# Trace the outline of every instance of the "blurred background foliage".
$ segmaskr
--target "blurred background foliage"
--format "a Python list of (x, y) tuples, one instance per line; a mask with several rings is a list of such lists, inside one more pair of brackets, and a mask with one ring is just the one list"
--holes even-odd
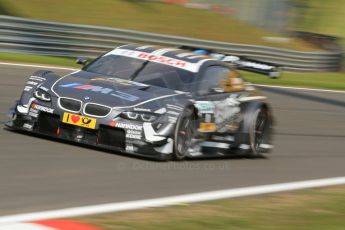
[(331, 35), (337, 36), (345, 39), (345, 20), (344, 16), (345, 10), (345, 2), (342, 0), (294, 0), (293, 2), (295, 5), (295, 18), (294, 25), (297, 29), (302, 30)]
[[(219, 0), (94, 0), (90, 1), (78, 0), (0, 0), (0, 14), (46, 20), (107, 26), (178, 35), (233, 42), (268, 45), (290, 48), (294, 46), (306, 50), (312, 48), (302, 42), (286, 44), (269, 44), (261, 38), (265, 36), (288, 36), (287, 32), (294, 30), (299, 30), (332, 35), (345, 38), (345, 26), (343, 14), (345, 10), (344, 0)], [(170, 3), (169, 5), (163, 3)]]
[[(319, 51), (321, 48), (296, 37), (291, 37), (290, 31), (306, 31), (337, 36), (341, 39), (343, 47), (345, 43), (345, 24), (343, 15), (345, 11), (345, 0), (211, 0), (86, 0), (0, 0), (0, 14), (43, 20), (121, 28), (203, 39), (215, 40), (227, 42), (276, 47), (305, 51)], [(254, 74), (246, 74), (248, 80), (257, 83), (303, 86), (308, 86), (333, 89), (345, 89), (344, 74), (338, 73), (333, 75), (321, 73), (317, 75), (313, 73), (307, 74), (284, 73), (280, 81), (270, 81)], [(1, 53), (0, 60), (6, 60), (24, 62), (31, 62), (72, 66), (74, 67), (73, 60), (53, 57), (34, 57), (30, 55)]]
[[(189, 2), (177, 0), (177, 2), (169, 0), (161, 1), (145, 0), (95, 0), (91, 1), (77, 0), (0, 0), (0, 6), (1, 14), (45, 20), (105, 26), (176, 35), (229, 42), (269, 46), (311, 51), (317, 48), (299, 39), (293, 39), (283, 42), (278, 42), (262, 39), (266, 37), (276, 37), (287, 36), (284, 32), (290, 28), (289, 23), (294, 13), (288, 10), (291, 6), (284, 0), (244, 0), (210, 1), (212, 4), (202, 1)], [(164, 4), (168, 3), (182, 3), (184, 4)], [(273, 2), (279, 3), (269, 4)]]

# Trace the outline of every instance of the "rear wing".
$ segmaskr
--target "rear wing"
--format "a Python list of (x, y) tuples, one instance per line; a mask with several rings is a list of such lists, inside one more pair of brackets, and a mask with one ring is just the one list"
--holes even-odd
[(252, 59), (241, 56), (236, 56), (234, 55), (221, 53), (210, 50), (186, 46), (182, 46), (178, 48), (188, 50), (194, 52), (198, 54), (202, 54), (210, 56), (212, 58), (228, 63), (232, 65), (237, 69), (266, 75), (272, 78), (278, 78), (281, 74), (281, 67), (277, 65), (270, 63), (266, 62), (262, 62)]

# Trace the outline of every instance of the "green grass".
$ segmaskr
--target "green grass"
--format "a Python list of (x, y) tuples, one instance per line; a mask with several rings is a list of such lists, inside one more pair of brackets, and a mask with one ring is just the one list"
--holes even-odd
[(271, 79), (262, 75), (242, 71), (242, 75), (246, 78), (245, 79), (253, 83), (260, 84), (274, 85), (287, 86), (292, 86), (312, 88), (328, 89), (339, 90), (345, 90), (345, 73), (293, 73), (289, 72), (283, 73), (281, 77), (277, 79)]
[(186, 8), (181, 6), (171, 5), (151, 1), (123, 0), (96, 0), (98, 1), (72, 0), (0, 0), (0, 12), (10, 15), (44, 20), (65, 22), (105, 26), (168, 34), (186, 36), (195, 38), (215, 40), (230, 42), (271, 46), (276, 46), (290, 49), (309, 50), (315, 50), (315, 47), (300, 40), (294, 39), (288, 43), (274, 43), (265, 41), (261, 38), (265, 36), (281, 36), (252, 26), (234, 19), (210, 11)]
[[(294, 86), (325, 89), (345, 90), (345, 73), (293, 73), (287, 72), (282, 74), (282, 76), (278, 79), (271, 79), (266, 76), (248, 72), (241, 71), (243, 76), (249, 81), (253, 83), (260, 84), (274, 85), (289, 86)], [(42, 56), (22, 54), (4, 53), (0, 53), (0, 61), (7, 62), (25, 63), (36, 64), (41, 64), (57, 66), (61, 66), (79, 68), (82, 66), (75, 64), (75, 59), (71, 58), (56, 57)]]
[(134, 229), (149, 230), (159, 230), (163, 229), (170, 230), (207, 230), (211, 229), (224, 230), (288, 230), (341, 230), (345, 229), (345, 186), (310, 190), (245, 198), (232, 199), (198, 204), (174, 206), (163, 208), (155, 208), (129, 212), (101, 215), (79, 218), (80, 221), (93, 224), (107, 230), (119, 229), (128, 230)]
[(76, 64), (75, 65), (76, 59), (72, 58), (58, 57), (42, 56), (26, 54), (5, 53), (0, 53), (0, 61), (7, 62), (23, 63), (32, 64), (41, 64), (58, 66), (73, 67), (80, 67), (80, 66)]
[(306, 3), (306, 7), (302, 14), (298, 25), (299, 29), (305, 30), (313, 32), (327, 34), (342, 37), (340, 38), (345, 38), (345, 20), (344, 15), (345, 9), (345, 5), (343, 0), (326, 0), (328, 1), (320, 0), (311, 0)]
[(345, 11), (345, 7), (344, 0), (310, 0), (305, 2), (307, 7), (300, 12), (302, 13), (296, 26), (296, 30), (306, 31), (323, 34), (334, 36), (338, 37), (341, 45), (345, 48), (345, 19), (344, 15)]

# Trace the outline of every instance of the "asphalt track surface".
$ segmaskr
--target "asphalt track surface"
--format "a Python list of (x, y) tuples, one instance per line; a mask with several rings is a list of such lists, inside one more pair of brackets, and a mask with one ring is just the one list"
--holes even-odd
[[(191, 193), (258, 185), (342, 176), (345, 176), (345, 93), (331, 93), (269, 88), (264, 88), (264, 92), (269, 98), (272, 104), (276, 120), (275, 133), (275, 150), (265, 159), (231, 159), (209, 160), (192, 160), (181, 162), (156, 162), (120, 154), (101, 151), (13, 132), (0, 128), (0, 215), (5, 215), (114, 202), (153, 198)], [(7, 121), (6, 112), (19, 96), (26, 81), (26, 78), (38, 68), (0, 65), (1, 74), (0, 81), (0, 123)], [(69, 71), (55, 71), (61, 74)]]

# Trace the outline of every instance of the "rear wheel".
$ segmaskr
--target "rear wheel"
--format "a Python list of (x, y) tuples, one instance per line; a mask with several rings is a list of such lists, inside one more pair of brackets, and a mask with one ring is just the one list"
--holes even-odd
[(177, 121), (177, 122), (174, 135), (174, 149), (173, 158), (176, 160), (181, 160), (185, 159), (186, 156), (190, 147), (191, 147), (196, 130), (195, 117), (194, 112), (192, 108), (186, 108), (180, 116)]
[(263, 153), (267, 151), (267, 147), (269, 144), (270, 134), (270, 130), (271, 126), (269, 114), (266, 108), (262, 107), (258, 107), (253, 114), (250, 126), (249, 133), (249, 137), (250, 151), (248, 152), (248, 156), (251, 157), (261, 157)]

